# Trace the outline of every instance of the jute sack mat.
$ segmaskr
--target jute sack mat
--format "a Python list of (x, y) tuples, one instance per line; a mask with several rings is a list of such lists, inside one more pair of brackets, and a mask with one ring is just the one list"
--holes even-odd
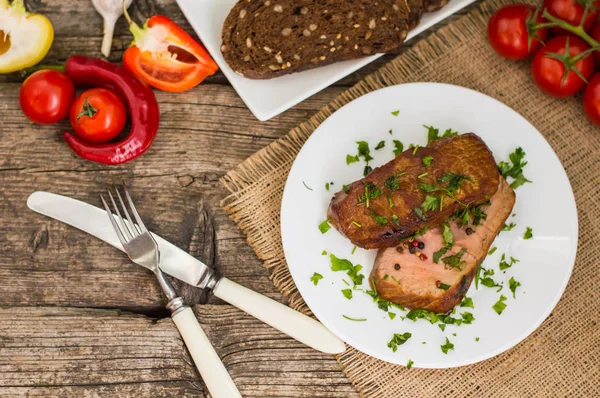
[[(443, 82), (470, 88), (500, 100), (525, 117), (544, 135), (563, 163), (575, 193), (579, 218), (579, 247), (574, 271), (564, 295), (553, 312), (537, 331), (515, 347), (499, 356), (473, 365), (444, 370), (408, 369), (371, 358), (350, 347), (337, 358), (344, 372), (364, 397), (600, 397), (600, 260), (600, 129), (586, 120), (579, 97), (563, 100), (554, 99), (541, 93), (532, 82), (529, 63), (504, 60), (492, 51), (486, 40), (486, 24), (492, 12), (510, 0), (490, 0), (480, 4), (470, 13), (428, 37), (344, 93), (309, 120), (292, 130), (289, 134), (255, 154), (221, 180), (232, 193), (221, 202), (224, 209), (247, 235), (249, 243), (266, 266), (272, 270), (272, 279), (278, 289), (289, 297), (290, 307), (310, 313), (294, 285), (285, 261), (280, 234), (280, 207), (284, 185), (291, 166), (300, 148), (313, 131), (333, 112), (352, 100), (376, 89), (407, 82)], [(544, 275), (539, 275), (539, 283), (544, 283)]]

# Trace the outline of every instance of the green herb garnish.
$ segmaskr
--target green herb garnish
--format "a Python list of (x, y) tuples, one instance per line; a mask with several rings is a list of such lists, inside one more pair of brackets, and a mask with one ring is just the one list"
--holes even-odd
[(388, 312), (388, 316), (393, 320), (394, 318), (395, 320), (396, 314), (392, 312)]
[(526, 230), (524, 234), (523, 239), (528, 240), (526, 239), (531, 239), (533, 236), (532, 232), (532, 228), (528, 227), (526, 227)]
[(429, 167), (434, 159), (432, 156), (425, 156), (422, 158), (422, 162), (425, 167)]
[(437, 285), (438, 288), (443, 290), (446, 291), (452, 286), (449, 285), (444, 283), (440, 283), (438, 287)]
[(454, 350), (454, 344), (450, 342), (448, 338), (446, 336), (446, 342), (445, 344), (440, 346), (443, 353), (446, 354), (447, 354), (449, 350)]
[(441, 323), (443, 324), (438, 324), (438, 326), (441, 330), (443, 332), (445, 331), (446, 325), (446, 324)]
[(400, 155), (403, 151), (404, 147), (402, 142), (398, 140), (393, 140), (394, 148), (393, 152), (395, 156), (396, 156)]
[(493, 247), (488, 253), (488, 255), (492, 255), (497, 249), (497, 247)]
[(342, 292), (342, 293), (348, 300), (352, 299), (352, 290), (350, 289), (344, 289), (340, 291)]
[(433, 257), (433, 262), (437, 264), (439, 260), (449, 249), (447, 247), (443, 247), (438, 251), (434, 252)]
[(411, 338), (412, 334), (408, 332), (407, 332), (403, 334), (394, 334), (392, 338), (388, 344), (388, 346), (393, 352), (397, 352), (398, 346), (405, 344), (408, 339)]
[(364, 275), (360, 274), (359, 273), (362, 268), (362, 266), (358, 264), (356, 266), (352, 264), (349, 260), (345, 259), (341, 259), (337, 258), (334, 254), (330, 254), (331, 266), (331, 270), (335, 272), (340, 271), (345, 271), (352, 281), (355, 286), (363, 284)]
[(458, 134), (457, 132), (453, 132), (452, 129), (447, 129), (440, 138), (439, 133), (439, 129), (437, 129), (431, 126), (423, 126), (428, 129), (428, 144), (432, 141), (437, 139), (446, 137), (457, 136)]
[(447, 266), (450, 268), (456, 268), (459, 270), (463, 270), (459, 267), (463, 264), (467, 262), (465, 261), (461, 261), (462, 256), (467, 252), (466, 248), (462, 248), (459, 252), (453, 255), (442, 258), (442, 262)]
[(384, 182), (384, 186), (393, 192), (394, 191), (396, 191), (400, 189), (400, 185), (398, 179), (398, 177), (403, 175), (407, 173), (403, 172), (401, 173), (395, 173), (391, 176)]
[(399, 227), (400, 225), (399, 219), (397, 215), (396, 214), (392, 214), (392, 221), (395, 225)]
[(377, 198), (382, 194), (381, 190), (377, 188), (375, 184), (371, 182), (367, 181), (363, 182), (364, 186), (364, 195), (358, 196), (359, 204), (365, 203), (365, 204), (368, 209), (370, 205), (370, 201)]
[(368, 165), (367, 164), (364, 168), (363, 172), (363, 176), (365, 177), (371, 173), (372, 171), (372, 167)]
[[(413, 361), (409, 359), (407, 364), (406, 367), (407, 369), (411, 369), (414, 363)], [(423, 343), (425, 343), (424, 341)]]
[(361, 156), (365, 159), (363, 160), (368, 163), (369, 161), (374, 159), (370, 156), (370, 152), (369, 145), (366, 141), (357, 141), (358, 149), (358, 155), (356, 156)]
[(474, 310), (474, 305), (472, 299), (468, 297), (464, 297), (464, 298), (460, 304), (460, 308), (461, 307), (473, 308)]
[(413, 209), (416, 215), (423, 220), (427, 220), (428, 218), (419, 207), (416, 207)]
[(506, 223), (503, 225), (501, 231), (511, 231), (516, 225), (515, 223), (511, 222), (511, 223), (507, 225)]
[(326, 220), (321, 223), (320, 223), (318, 227), (322, 234), (324, 234), (330, 230), (331, 228), (331, 227), (328, 222), (328, 220)]
[(514, 179), (510, 185), (514, 190), (525, 183), (531, 183), (532, 181), (528, 180), (523, 174), (523, 168), (529, 163), (523, 160), (526, 154), (520, 146), (514, 152), (509, 155), (510, 162), (505, 162), (503, 161), (498, 164), (498, 168), (501, 175), (505, 178), (510, 177)]
[(516, 263), (520, 261), (512, 257), (510, 257), (510, 263), (506, 262), (505, 259), (505, 254), (502, 254), (501, 260), (499, 264), (499, 267), (502, 271), (507, 269), (511, 267)]
[(367, 321), (367, 319), (365, 318), (354, 318), (344, 315), (342, 315), (344, 318), (350, 320), (350, 321), (361, 322)]
[(381, 149), (385, 147), (385, 141), (383, 140), (381, 141), (376, 145), (375, 150), (377, 150)]
[(347, 184), (349, 185), (343, 185), (343, 189), (342, 187), (344, 193), (348, 193), (349, 192), (351, 188), (351, 184)]
[(310, 281), (313, 282), (313, 283), (316, 287), (319, 281), (319, 280), (323, 279), (323, 276), (320, 274), (315, 272), (310, 278)]
[(328, 183), (329, 182), (325, 183), (325, 188), (328, 192), (329, 190), (330, 184)]
[(414, 148), (412, 154), (413, 156), (417, 154), (416, 153), (419, 147), (419, 145), (418, 145), (414, 146)]
[(477, 336), (475, 339), (476, 342), (479, 342), (480, 340), (479, 336), (478, 338)]
[(362, 227), (362, 225), (356, 221), (353, 220), (352, 223), (354, 225), (358, 227), (358, 228)]
[(462, 322), (462, 323), (467, 324), (472, 324), (472, 323), (475, 319), (472, 313), (468, 312), (463, 312), (462, 314), (461, 312)]
[(347, 165), (354, 163), (359, 161), (359, 159), (358, 155), (353, 156), (348, 154), (346, 156), (346, 161)]
[(327, 251), (325, 250), (323, 250), (321, 254), (322, 255), (327, 255)]
[(443, 226), (443, 231), (442, 235), (444, 240), (444, 244), (445, 246), (450, 248), (453, 246), (454, 242), (454, 238), (450, 227), (448, 223), (444, 223)]
[(399, 110), (394, 110), (396, 111), (392, 111), (391, 114), (394, 116), (398, 116), (400, 112)]
[(427, 195), (425, 199), (421, 205), (421, 208), (425, 211), (432, 211), (436, 209), (440, 206), (440, 197), (435, 196)]
[(424, 173), (423, 173), (417, 176), (417, 179), (420, 179), (428, 175), (428, 173), (426, 172)]
[(492, 308), (496, 311), (498, 315), (502, 315), (500, 314), (505, 310), (506, 306), (507, 305), (503, 302), (507, 299), (504, 295), (501, 295), (498, 301), (494, 304)]
[(307, 185), (304, 181), (302, 181), (304, 185), (308, 190), (313, 191), (313, 189), (308, 186)]
[(357, 246), (354, 246), (351, 252), (352, 256), (354, 254), (357, 248)]
[(371, 212), (370, 215), (379, 225), (387, 225), (388, 221), (385, 217), (380, 216), (373, 212)]
[(521, 287), (521, 283), (515, 280), (514, 277), (511, 277), (509, 281), (509, 287), (511, 291), (513, 294), (513, 298), (516, 299), (516, 290), (520, 285)]

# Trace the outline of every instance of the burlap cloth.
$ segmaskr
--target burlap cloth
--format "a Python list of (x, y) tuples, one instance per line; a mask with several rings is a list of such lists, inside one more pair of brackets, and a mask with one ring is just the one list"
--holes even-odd
[(511, 1), (503, 0), (490, 0), (480, 4), (472, 12), (428, 37), (344, 93), (309, 120), (295, 128), (286, 136), (258, 152), (224, 177), (222, 181), (233, 193), (222, 201), (223, 208), (247, 235), (249, 244), (272, 272), (272, 279), (278, 289), (289, 298), (291, 307), (309, 313), (293, 282), (284, 258), (280, 234), (280, 205), (287, 176), (298, 151), (316, 127), (341, 106), (360, 96), (383, 87), (408, 82), (443, 82), (471, 88), (500, 100), (525, 117), (543, 134), (558, 155), (566, 170), (576, 197), (579, 219), (579, 247), (573, 274), (564, 295), (553, 312), (538, 330), (514, 348), (494, 358), (473, 365), (444, 370), (410, 369), (389, 364), (367, 356), (352, 348), (337, 357), (341, 367), (360, 393), (367, 397), (432, 397), (436, 396), (491, 397), (600, 397), (600, 254), (600, 129), (586, 120), (579, 97), (559, 101), (543, 94), (532, 83), (529, 63), (504, 60), (492, 51), (486, 40), (486, 23), (493, 11)]

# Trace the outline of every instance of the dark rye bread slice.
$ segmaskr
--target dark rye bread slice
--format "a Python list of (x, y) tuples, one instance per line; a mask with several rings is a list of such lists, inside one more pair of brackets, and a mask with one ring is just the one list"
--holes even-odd
[(246, 77), (256, 79), (266, 79), (342, 61), (390, 51), (400, 46), (408, 34), (408, 7), (405, 0), (240, 0), (232, 9), (225, 21), (222, 32), (222, 43), (221, 50), (226, 61), (234, 71)]
[(450, 0), (424, 0), (424, 11), (427, 12), (433, 12), (438, 10), (445, 6), (449, 1)]
[(408, 26), (410, 30), (414, 29), (419, 23), (423, 13), (424, 0), (407, 0), (407, 2), (409, 9)]

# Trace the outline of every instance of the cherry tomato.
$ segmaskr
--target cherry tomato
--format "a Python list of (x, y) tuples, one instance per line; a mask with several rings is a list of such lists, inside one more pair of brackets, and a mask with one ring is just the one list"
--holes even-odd
[(533, 58), (532, 67), (532, 72), (533, 78), (537, 86), (544, 92), (556, 97), (569, 97), (580, 91), (584, 87), (585, 83), (576, 73), (573, 68), (577, 68), (583, 77), (587, 80), (591, 77), (594, 71), (594, 58), (590, 54), (575, 63), (574, 67), (569, 71), (564, 80), (565, 68), (565, 64), (559, 60), (547, 56), (554, 53), (562, 55), (566, 53), (566, 47), (568, 42), (568, 53), (572, 57), (582, 53), (591, 47), (580, 38), (571, 36), (558, 36), (548, 41), (545, 46), (538, 51)]
[[(600, 42), (600, 23), (596, 23), (590, 32), (590, 36), (595, 40), (599, 42)], [(596, 61), (596, 65), (600, 67), (600, 51), (594, 51), (594, 56)]]
[[(600, 4), (599, 0), (544, 0), (543, 7), (552, 15), (565, 21), (574, 26), (578, 26), (581, 22), (583, 17), (586, 1), (590, 4), (586, 17), (583, 23), (583, 27), (585, 31), (589, 31), (592, 27), (597, 18)], [(551, 30), (558, 34), (563, 34), (566, 32), (558, 27), (556, 27)]]
[(51, 124), (56, 123), (65, 118), (69, 113), (70, 107), (75, 97), (75, 88), (73, 83), (64, 73), (54, 70), (40, 70), (29, 76), (23, 83), (20, 89), (19, 96), (19, 100), (20, 106), (27, 118), (36, 123), (43, 124)]
[(583, 97), (583, 102), (584, 110), (589, 120), (595, 124), (600, 126), (600, 74), (596, 74), (589, 82), (584, 92)]
[[(523, 4), (511, 4), (498, 9), (492, 16), (488, 24), (488, 39), (491, 45), (497, 53), (506, 58), (515, 60), (524, 59), (535, 52), (541, 45), (540, 41), (536, 38), (532, 39), (531, 45), (529, 48), (529, 34), (526, 23), (534, 14), (536, 10), (534, 6)], [(537, 34), (543, 42), (548, 36), (548, 29), (538, 29)], [(542, 23), (541, 11), (536, 18), (536, 23)]]
[(126, 111), (123, 102), (112, 92), (103, 88), (93, 88), (86, 91), (79, 95), (73, 104), (70, 113), (70, 122), (76, 134), (88, 141), (98, 143), (102, 143), (110, 141), (116, 137), (123, 129), (126, 121)]

